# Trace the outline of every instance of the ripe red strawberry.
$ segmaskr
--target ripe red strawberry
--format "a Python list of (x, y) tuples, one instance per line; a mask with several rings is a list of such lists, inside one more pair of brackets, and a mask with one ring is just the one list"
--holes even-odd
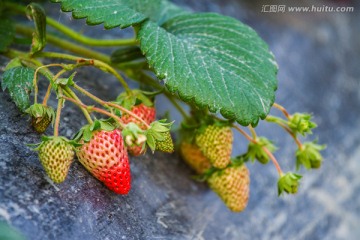
[(54, 137), (50, 138), (43, 140), (43, 141), (38, 148), (40, 161), (46, 172), (49, 177), (56, 183), (60, 183), (64, 181), (68, 173), (71, 164), (74, 157), (74, 151), (72, 145), (65, 140), (61, 137)]
[(231, 128), (227, 126), (220, 126), (213, 124), (215, 125), (209, 125), (202, 131), (195, 135), (195, 142), (199, 147), (203, 153), (205, 157), (207, 157), (210, 161), (213, 166), (221, 169), (226, 167), (230, 163), (230, 159), (232, 150), (233, 134)]
[(249, 196), (249, 191), (250, 181), (249, 172), (246, 166), (243, 164), (240, 166), (230, 166), (225, 169), (218, 171), (214, 173), (209, 177), (208, 182), (209, 186), (216, 192), (225, 204), (231, 211), (238, 212), (243, 211), (246, 207), (248, 202)]
[(89, 142), (83, 144), (77, 152), (78, 159), (87, 170), (95, 177), (106, 185), (111, 190), (119, 194), (126, 194), (130, 191), (131, 185), (131, 176), (128, 156), (120, 130), (116, 129), (111, 131), (100, 130), (94, 131), (92, 136)]
[(182, 157), (182, 158), (196, 173), (201, 174), (202, 174), (211, 167), (210, 161), (204, 156), (199, 148), (199, 147), (194, 144), (191, 144), (184, 141), (184, 142), (181, 143), (180, 148), (180, 153)]
[[(147, 106), (142, 103), (141, 104), (133, 106), (131, 109), (131, 113), (132, 112), (144, 120), (147, 124), (151, 124), (155, 119), (156, 115), (156, 111), (154, 107), (152, 105), (151, 107)], [(138, 125), (141, 129), (145, 130), (147, 128), (146, 127), (141, 121), (126, 113), (123, 113), (122, 118), (121, 116), (122, 121), (126, 124), (132, 122)], [(129, 146), (128, 149), (129, 153), (134, 156), (138, 156), (145, 153), (146, 149), (147, 148), (143, 148), (143, 144), (142, 144), (138, 146)]]

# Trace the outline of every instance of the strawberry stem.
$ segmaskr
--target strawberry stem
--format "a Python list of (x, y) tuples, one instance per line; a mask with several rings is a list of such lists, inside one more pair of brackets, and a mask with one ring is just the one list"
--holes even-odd
[[(57, 137), (59, 133), (60, 117), (63, 104), (63, 102), (64, 100), (60, 97), (59, 97), (58, 102), (56, 116), (54, 128), (54, 136)], [(61, 96), (62, 94), (62, 90), (63, 89), (59, 88), (59, 94), (58, 92), (59, 96)]]
[[(262, 148), (267, 155), (269, 156), (273, 163), (279, 175), (281, 176), (282, 172), (283, 173), (279, 164), (277, 160), (273, 154), (265, 147), (262, 147)], [(238, 131), (243, 135), (244, 135), (247, 140), (256, 144), (257, 143), (256, 139), (254, 139), (248, 134), (238, 126), (234, 124), (231, 126), (236, 129)], [(252, 127), (252, 132), (253, 130), (256, 135), (256, 133), (255, 131)]]
[(265, 120), (269, 122), (274, 123), (278, 125), (284, 129), (294, 140), (300, 150), (303, 149), (303, 148), (301, 141), (297, 138), (296, 134), (283, 122), (287, 122), (285, 121), (280, 121), (281, 119), (277, 120), (279, 119), (270, 115), (265, 119)]
[(281, 106), (280, 104), (274, 103), (273, 106), (274, 107), (281, 111), (288, 120), (291, 116), (285, 108), (286, 107)]
[(104, 101), (87, 91), (76, 84), (74, 84), (74, 88), (76, 89), (83, 94), (87, 96), (96, 102), (104, 106), (104, 107), (109, 106), (119, 109), (119, 110), (128, 114), (140, 121), (149, 129), (150, 127), (143, 119), (127, 109), (119, 105), (109, 102)]
[(34, 92), (34, 104), (38, 103), (37, 102), (38, 92), (37, 77), (37, 73), (38, 73), (40, 69), (54, 66), (60, 67), (64, 67), (63, 66), (62, 64), (47, 64), (49, 65), (45, 65), (38, 67), (35, 71), (33, 80)]
[(36, 57), (40, 57), (55, 58), (64, 59), (78, 62), (82, 60), (88, 61), (88, 65), (91, 65), (96, 67), (102, 70), (104, 70), (110, 73), (116, 77), (122, 85), (124, 88), (126, 92), (130, 93), (131, 91), (127, 83), (121, 75), (112, 67), (107, 63), (105, 61), (101, 61), (96, 59), (84, 59), (81, 57), (68, 54), (52, 52), (41, 52), (36, 54)]
[(125, 125), (119, 117), (107, 111), (93, 106), (89, 106), (82, 103), (72, 98), (71, 98), (64, 96), (60, 96), (64, 99), (73, 103), (82, 108), (84, 108), (89, 112), (94, 111), (113, 118), (119, 123), (121, 128), (123, 129), (126, 127)]
[(47, 102), (51, 94), (51, 90), (52, 88), (51, 83), (49, 83), (46, 93), (43, 100), (42, 104), (45, 106), (47, 105)]
[[(82, 104), (81, 100), (76, 96), (76, 95), (69, 87), (65, 86), (64, 88), (63, 86), (63, 89), (65, 93), (65, 95), (69, 95), (68, 96), (73, 98), (74, 99), (78, 102)], [(80, 108), (88, 122), (90, 123), (88, 124), (92, 124), (93, 122), (91, 117), (87, 109), (85, 108), (87, 107), (80, 107)]]

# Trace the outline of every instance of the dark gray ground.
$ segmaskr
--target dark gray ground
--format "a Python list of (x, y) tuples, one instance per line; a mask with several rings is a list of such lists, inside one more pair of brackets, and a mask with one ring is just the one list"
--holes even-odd
[[(73, 164), (66, 182), (56, 186), (48, 181), (35, 153), (23, 144), (38, 142), (40, 137), (29, 127), (26, 117), (20, 115), (6, 93), (0, 92), (0, 220), (4, 220), (22, 232), (29, 239), (88, 239), (245, 239), (359, 239), (360, 233), (360, 130), (360, 93), (359, 89), (360, 61), (360, 6), (350, 3), (355, 9), (355, 13), (276, 13), (261, 13), (262, 3), (252, 4), (235, 0), (199, 1), (178, 1), (177, 3), (197, 11), (213, 11), (232, 16), (249, 24), (268, 42), (280, 66), (277, 102), (287, 107), (290, 112), (299, 111), (313, 112), (319, 127), (315, 132), (321, 142), (329, 146), (324, 153), (325, 161), (322, 169), (305, 173), (299, 193), (295, 196), (277, 197), (276, 185), (277, 177), (274, 166), (249, 165), (251, 173), (251, 192), (249, 205), (243, 213), (237, 214), (229, 212), (216, 195), (204, 185), (190, 180), (191, 171), (184, 165), (176, 154), (170, 155), (155, 153), (131, 160), (133, 188), (127, 197), (115, 195), (87, 173), (77, 162)], [(78, 73), (78, 81), (88, 89), (106, 99), (114, 98), (121, 90), (119, 84), (112, 78), (105, 80), (109, 85), (99, 86), (105, 77), (100, 71), (87, 69)], [(295, 147), (291, 139), (278, 128), (261, 122), (258, 132), (272, 138), (281, 148), (276, 154), (284, 169), (293, 169)], [(68, 15), (59, 12), (59, 5), (50, 4), (46, 6), (53, 17), (64, 23), (71, 23), (74, 28), (96, 37), (120, 36), (120, 30), (105, 31), (100, 27), (95, 28), (83, 27), (83, 21), (71, 21)], [(80, 115), (79, 111), (67, 108), (61, 130), (64, 135), (71, 137), (85, 121), (81, 118), (74, 120), (73, 115)], [(239, 153), (246, 148), (245, 141), (238, 136), (234, 153)], [(158, 100), (160, 113), (170, 106)], [(320, 6), (331, 2), (316, 1)], [(173, 113), (172, 117), (178, 119), (178, 115)]]

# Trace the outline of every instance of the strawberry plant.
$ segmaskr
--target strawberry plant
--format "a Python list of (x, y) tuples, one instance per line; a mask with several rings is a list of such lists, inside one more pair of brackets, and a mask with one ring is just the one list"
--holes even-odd
[[(185, 163), (198, 174), (194, 179), (205, 181), (219, 196), (230, 210), (238, 212), (245, 209), (249, 198), (250, 178), (249, 162), (257, 161), (262, 164), (273, 163), (279, 175), (277, 184), (279, 196), (284, 193), (293, 194), (299, 190), (301, 175), (294, 172), (284, 172), (273, 153), (279, 147), (272, 141), (256, 133), (255, 128), (262, 119), (265, 124), (274, 124), (290, 134), (298, 148), (294, 155), (295, 172), (302, 166), (306, 169), (320, 168), (323, 159), (320, 152), (326, 147), (314, 141), (302, 142), (316, 126), (310, 114), (302, 113), (291, 114), (275, 100), (278, 67), (274, 57), (267, 45), (252, 28), (235, 19), (213, 13), (195, 13), (187, 11), (166, 0), (52, 0), (55, 7), (61, 6), (62, 11), (71, 12), (74, 19), (85, 18), (88, 25), (102, 24), (107, 29), (132, 27), (135, 35), (129, 39), (93, 39), (78, 33), (48, 16), (40, 4), (18, 1), (2, 0), (0, 6), (0, 53), (10, 60), (2, 75), (2, 89), (8, 91), (11, 98), (22, 113), (29, 115), (35, 131), (40, 133), (49, 132), (48, 127), (53, 126), (53, 136), (43, 136), (42, 141), (35, 147), (47, 175), (56, 183), (64, 181), (75, 155), (81, 164), (96, 178), (117, 194), (127, 194), (131, 188), (131, 173), (128, 153), (134, 157), (144, 154), (147, 149), (172, 153), (176, 145)], [(122, 89), (118, 89), (118, 97), (112, 101), (105, 101), (82, 87), (82, 79), (75, 76), (78, 68), (94, 67), (103, 71), (104, 85), (108, 74), (114, 75), (122, 85)], [(74, 106), (79, 107), (88, 122), (71, 140), (59, 135), (62, 108)], [(183, 116), (179, 131), (170, 132), (173, 120), (156, 120), (155, 102), (158, 95), (164, 95)], [(232, 156), (234, 132), (244, 136), (249, 142), (247, 151), (239, 156)], [(48, 81), (47, 91), (39, 103), (38, 82), (41, 76)], [(95, 46), (116, 49), (110, 56), (91, 48)], [(48, 105), (49, 97), (57, 97), (58, 104), (55, 110)], [(85, 105), (79, 97), (79, 93), (90, 99), (95, 105)], [(130, 89), (128, 81), (140, 82), (141, 89)], [(59, 52), (49, 51), (47, 45), (56, 46)], [(24, 16), (34, 22), (33, 27), (26, 24)], [(269, 114), (272, 107), (280, 113), (275, 116)], [(190, 112), (183, 109), (187, 105)]]

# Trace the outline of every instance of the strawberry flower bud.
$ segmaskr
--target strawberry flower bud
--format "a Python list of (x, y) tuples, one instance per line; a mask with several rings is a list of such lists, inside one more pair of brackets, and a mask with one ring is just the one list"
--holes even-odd
[(289, 172), (290, 173), (282, 174), (278, 181), (278, 193), (279, 197), (283, 192), (285, 192), (289, 194), (293, 194), (297, 193), (299, 184), (299, 180), (303, 177), (301, 175)]
[(327, 147), (324, 145), (319, 145), (313, 142), (306, 142), (308, 143), (304, 143), (302, 148), (297, 150), (296, 153), (296, 168), (299, 169), (301, 164), (302, 165), (307, 169), (315, 168), (319, 168), (320, 167), (323, 160), (322, 156), (320, 152), (320, 151), (325, 149)]
[(260, 163), (265, 164), (267, 164), (269, 161), (269, 157), (265, 151), (264, 152), (263, 147), (266, 147), (270, 152), (274, 152), (276, 150), (276, 146), (269, 140), (267, 138), (261, 137), (256, 139), (256, 143), (250, 142), (248, 147), (247, 156), (248, 157), (252, 160), (253, 163), (256, 158)]
[(295, 134), (299, 133), (304, 136), (307, 134), (312, 134), (311, 128), (312, 129), (317, 127), (317, 124), (311, 121), (311, 115), (309, 114), (295, 113), (297, 114), (292, 115), (289, 120), (288, 123), (289, 127)]

